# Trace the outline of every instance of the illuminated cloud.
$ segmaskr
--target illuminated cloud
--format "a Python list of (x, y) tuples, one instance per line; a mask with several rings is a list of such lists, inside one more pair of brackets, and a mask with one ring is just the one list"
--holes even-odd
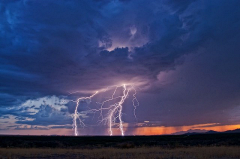
[[(239, 39), (240, 13), (239, 9), (240, 1), (208, 0), (163, 1), (155, 0), (148, 1), (144, 0), (80, 0), (60, 1), (52, 0), (35, 1), (26, 0), (22, 1), (0, 1), (0, 118), (9, 116), (15, 123), (30, 125), (66, 125), (72, 122), (69, 116), (74, 111), (74, 103), (70, 100), (75, 100), (80, 96), (87, 96), (97, 90), (101, 90), (109, 86), (125, 83), (134, 83), (138, 85), (140, 106), (137, 111), (139, 124), (145, 121), (158, 121), (159, 125), (170, 126), (192, 125), (207, 123), (214, 123), (237, 124), (239, 120), (234, 112), (238, 112), (240, 99), (240, 88)], [(131, 123), (135, 120), (127, 114), (124, 118), (127, 123)], [(65, 103), (61, 103), (60, 99), (65, 99)], [(132, 111), (126, 109), (126, 114)], [(58, 99), (55, 103), (53, 98)], [(90, 125), (95, 124), (88, 121)]]

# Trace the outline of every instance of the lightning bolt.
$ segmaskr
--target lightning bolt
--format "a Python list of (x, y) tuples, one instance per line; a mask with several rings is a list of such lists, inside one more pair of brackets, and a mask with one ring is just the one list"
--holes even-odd
[(80, 115), (77, 110), (78, 110), (79, 105), (80, 101), (87, 100), (87, 99), (90, 100), (91, 103), (91, 98), (95, 96), (95, 95), (99, 93), (98, 92), (97, 90), (94, 94), (88, 97), (82, 97), (77, 99), (76, 104), (75, 110), (73, 116), (73, 124), (74, 132), (75, 136), (78, 136), (77, 123), (77, 118), (79, 121), (80, 125), (84, 127), (85, 125), (83, 121), (81, 120)]
[[(90, 113), (94, 113), (99, 112), (101, 120), (98, 122), (108, 124), (109, 130), (109, 135), (111, 136), (113, 135), (113, 131), (112, 129), (114, 125), (118, 125), (120, 131), (122, 136), (124, 136), (123, 122), (122, 118), (123, 112), (123, 105), (127, 98), (128, 98), (130, 91), (133, 91), (132, 99), (132, 103), (134, 108), (134, 115), (137, 120), (136, 113), (136, 109), (139, 105), (139, 103), (136, 96), (137, 92), (133, 85), (127, 84), (121, 84), (123, 85), (118, 85), (109, 87), (103, 90), (105, 91), (113, 89), (114, 90), (110, 98), (106, 100), (101, 103), (97, 103), (101, 106), (97, 109), (91, 109), (85, 112)], [(73, 123), (74, 133), (76, 137), (78, 135), (77, 126), (77, 118), (79, 121), (80, 125), (84, 127), (85, 125), (83, 121), (81, 120), (80, 115), (77, 110), (79, 106), (80, 101), (89, 100), (91, 101), (92, 98), (102, 91), (97, 91), (92, 95), (88, 97), (82, 97), (77, 99), (76, 104), (75, 110), (73, 116)], [(121, 87), (121, 89), (122, 95), (118, 96), (115, 97), (116, 93), (116, 92), (120, 90)], [(102, 115), (104, 110), (107, 110), (108, 112), (106, 116)], [(114, 102), (114, 104), (110, 104), (108, 107), (104, 106), (109, 102)], [(118, 122), (120, 123), (116, 124), (116, 120), (120, 121)], [(116, 102), (114, 101), (119, 100)]]
[(121, 132), (121, 135), (124, 136), (123, 124), (122, 117), (122, 112), (123, 104), (126, 99), (128, 96), (130, 90), (126, 88), (126, 86), (127, 85), (123, 84), (123, 95), (122, 95), (120, 100), (117, 104), (116, 102), (113, 106), (115, 107), (112, 109), (111, 108), (108, 118), (109, 124), (109, 128), (110, 136), (114, 135), (113, 134), (112, 129), (113, 122), (115, 125), (115, 119), (117, 119), (113, 117), (115, 113), (116, 115), (117, 113), (117, 117), (119, 120), (119, 128)]

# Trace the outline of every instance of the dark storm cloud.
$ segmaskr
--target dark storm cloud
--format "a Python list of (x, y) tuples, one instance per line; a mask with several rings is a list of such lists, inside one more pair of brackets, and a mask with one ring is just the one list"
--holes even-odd
[[(222, 0), (170, 1), (159, 1), (133, 0), (115, 1), (107, 0), (103, 1), (93, 0), (80, 1), (50, 0), (35, 1), (29, 0), (18, 0), (14, 1), (0, 1), (0, 97), (1, 115), (19, 113), (12, 110), (8, 110), (2, 107), (15, 106), (27, 100), (49, 95), (65, 95), (72, 91), (81, 90), (95, 90), (124, 81), (125, 82), (137, 80), (143, 81), (149, 85), (149, 92), (156, 94), (162, 91), (157, 78), (160, 72), (173, 70), (185, 61), (183, 57), (191, 53), (197, 53), (201, 49), (206, 50), (214, 56), (227, 56), (225, 51), (219, 52), (214, 51), (219, 45), (226, 49), (231, 45), (233, 58), (229, 59), (230, 64), (236, 63), (235, 68), (240, 68), (236, 62), (238, 58), (239, 24), (240, 13), (239, 9), (240, 1), (236, 0), (226, 1)], [(58, 114), (53, 113), (52, 119), (42, 117), (43, 110), (47, 113), (47, 106), (36, 115), (34, 124), (45, 125), (49, 119), (56, 125), (61, 123), (54, 119), (59, 118)], [(179, 91), (182, 96), (186, 95), (183, 103), (177, 102), (181, 107), (173, 103), (165, 103), (171, 107), (176, 107), (184, 111), (185, 102), (190, 99), (192, 105), (199, 101), (186, 93)], [(238, 71), (231, 73), (231, 69), (226, 75), (229, 79), (225, 79), (228, 84), (230, 78), (239, 79)], [(231, 84), (236, 86), (236, 90), (226, 89), (226, 93), (239, 90), (237, 80)], [(175, 84), (177, 88), (187, 88), (183, 82)], [(170, 96), (174, 91), (170, 90), (165, 92)], [(229, 67), (228, 63), (224, 63), (223, 69)], [(214, 68), (209, 74), (216, 75)], [(150, 101), (146, 100), (141, 103), (147, 105)], [(18, 121), (23, 125), (29, 121)], [(234, 43), (228, 46), (228, 39)], [(203, 94), (208, 90), (198, 90)], [(212, 99), (206, 100), (210, 106)], [(159, 105), (155, 103), (153, 110)], [(192, 76), (187, 72), (185, 76)], [(157, 113), (153, 117), (158, 118)], [(215, 66), (207, 65), (211, 68)], [(222, 74), (221, 69), (218, 73)], [(209, 59), (200, 59), (204, 61)], [(212, 79), (217, 82), (216, 78)]]
[[(31, 96), (35, 97), (39, 95), (48, 94), (62, 94), (73, 89), (97, 89), (100, 85), (114, 84), (119, 81), (123, 80), (127, 81), (135, 77), (146, 78), (154, 78), (160, 70), (167, 69), (174, 66), (174, 60), (186, 52), (186, 50), (175, 52), (184, 41), (178, 38), (190, 32), (182, 27), (183, 22), (179, 17), (179, 4), (172, 6), (170, 11), (167, 7), (168, 3), (155, 1), (149, 4), (145, 1), (129, 1), (125, 2), (111, 1), (40, 1), (15, 1), (11, 3), (2, 3), (3, 34), (2, 39), (3, 43), (2, 60), (3, 61), (2, 82), (5, 86), (1, 89), (5, 93), (20, 95)], [(149, 38), (146, 45), (135, 50), (131, 60), (128, 48), (117, 49), (110, 52), (101, 50), (98, 46), (99, 41), (103, 42), (106, 46), (111, 46), (111, 38), (117, 37), (121, 41), (129, 37), (129, 29), (131, 25), (135, 25), (137, 30), (137, 34), (143, 35)], [(185, 2), (183, 9), (191, 2)], [(176, 15), (170, 12), (177, 10)]]

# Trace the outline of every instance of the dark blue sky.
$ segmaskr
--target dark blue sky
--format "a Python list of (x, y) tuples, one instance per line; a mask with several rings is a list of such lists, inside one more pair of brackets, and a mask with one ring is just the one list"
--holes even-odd
[[(240, 124), (240, 30), (240, 0), (110, 0), (0, 0), (0, 129), (3, 133), (21, 130), (49, 130), (57, 128), (71, 129), (72, 119), (71, 115), (74, 109), (74, 100), (80, 96), (88, 96), (97, 90), (123, 83), (134, 83), (137, 87), (137, 95), (140, 105), (136, 112), (138, 118), (137, 123), (132, 117), (131, 101), (125, 101), (123, 120), (133, 128), (144, 126), (181, 126), (212, 123), (219, 125), (235, 125)], [(96, 122), (91, 120), (93, 115), (83, 117), (86, 123), (100, 134), (105, 133)], [(108, 94), (103, 94), (94, 99), (94, 102), (101, 100)], [(80, 112), (86, 110), (87, 106), (83, 104)], [(78, 94), (70, 94), (77, 90)]]

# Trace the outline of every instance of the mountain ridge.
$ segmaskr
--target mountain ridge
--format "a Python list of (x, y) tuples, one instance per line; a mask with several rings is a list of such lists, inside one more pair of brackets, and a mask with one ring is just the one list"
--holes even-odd
[(172, 135), (189, 135), (204, 134), (212, 134), (227, 133), (240, 133), (240, 128), (237, 129), (224, 131), (222, 132), (212, 130), (196, 129), (190, 129), (186, 131), (182, 131), (171, 134)]

